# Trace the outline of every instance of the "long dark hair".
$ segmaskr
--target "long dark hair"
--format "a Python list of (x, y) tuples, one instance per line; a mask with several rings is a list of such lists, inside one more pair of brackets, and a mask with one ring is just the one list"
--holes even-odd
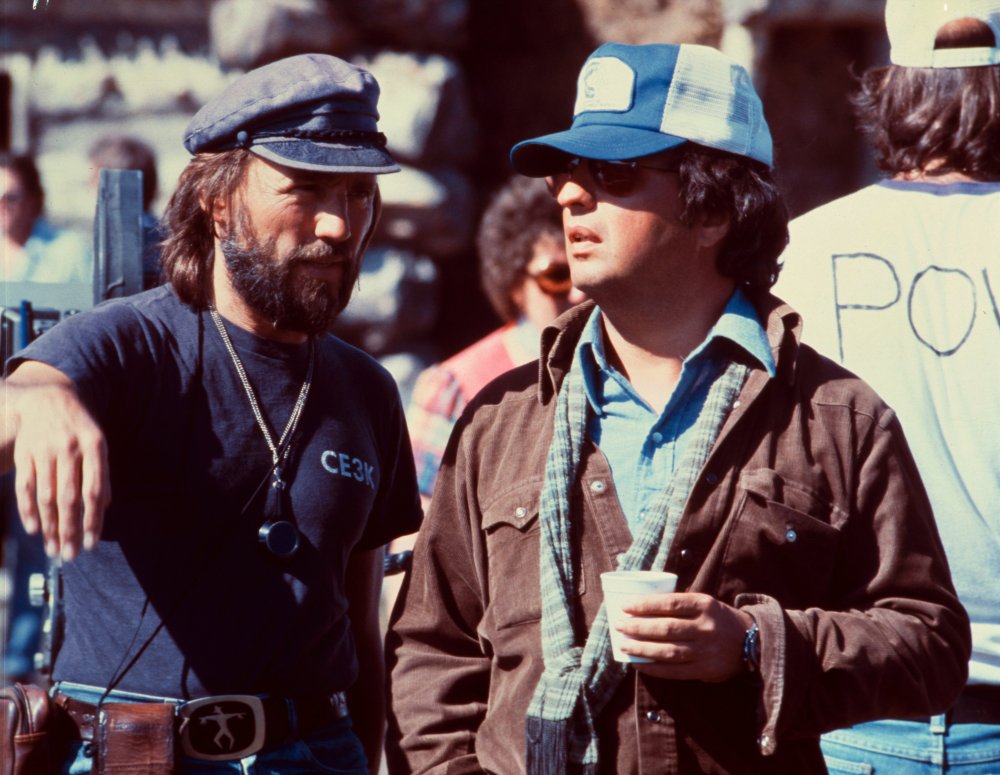
[(211, 275), (213, 260), (215, 229), (211, 204), (220, 197), (230, 202), (244, 181), (251, 154), (247, 149), (235, 149), (217, 153), (205, 153), (195, 156), (180, 175), (177, 185), (164, 213), (162, 221), (167, 235), (161, 247), (161, 265), (164, 276), (171, 283), (181, 300), (199, 309), (207, 307), (211, 299)]
[(861, 128), (870, 138), (878, 168), (890, 175), (918, 171), (934, 174), (961, 172), (980, 180), (1000, 180), (1000, 66), (930, 69), (889, 66), (867, 71), (862, 77), (860, 90), (853, 100)]

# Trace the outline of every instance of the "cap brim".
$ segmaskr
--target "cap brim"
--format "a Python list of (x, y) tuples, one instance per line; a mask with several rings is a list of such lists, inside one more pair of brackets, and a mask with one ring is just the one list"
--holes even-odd
[(293, 168), (318, 172), (383, 174), (401, 171), (400, 167), (385, 149), (372, 145), (361, 144), (357, 145), (337, 144), (298, 139), (254, 143), (249, 150), (255, 154), (274, 163)]
[(516, 172), (531, 177), (541, 177), (556, 171), (566, 155), (603, 160), (620, 160), (638, 158), (668, 150), (688, 141), (684, 138), (664, 133), (628, 127), (603, 125), (586, 125), (520, 142), (513, 147), (510, 153), (510, 160)]

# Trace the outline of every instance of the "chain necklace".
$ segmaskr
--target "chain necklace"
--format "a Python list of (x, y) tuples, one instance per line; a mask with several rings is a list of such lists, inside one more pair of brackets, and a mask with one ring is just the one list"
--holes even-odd
[(282, 477), (282, 466), (290, 451), (291, 443), (308, 398), (315, 366), (315, 347), (313, 339), (309, 339), (309, 362), (306, 376), (286, 425), (276, 445), (264, 418), (255, 393), (239, 356), (223, 323), (221, 316), (213, 305), (208, 309), (234, 365), (250, 404), (253, 414), (271, 453), (273, 466), (272, 497), (268, 499), (268, 518), (258, 533), (259, 540), (273, 553), (281, 557), (287, 557), (295, 553), (299, 544), (298, 532), (292, 523), (281, 519), (282, 499), (286, 484)]

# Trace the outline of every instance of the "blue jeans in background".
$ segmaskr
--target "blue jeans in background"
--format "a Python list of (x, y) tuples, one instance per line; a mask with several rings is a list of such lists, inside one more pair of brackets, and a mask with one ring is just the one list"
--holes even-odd
[(941, 775), (948, 772), (957, 775), (1000, 775), (1000, 725), (986, 724), (947, 724), (945, 715), (931, 717), (930, 722), (891, 720), (871, 722), (825, 734), (821, 740), (821, 747), (830, 775)]

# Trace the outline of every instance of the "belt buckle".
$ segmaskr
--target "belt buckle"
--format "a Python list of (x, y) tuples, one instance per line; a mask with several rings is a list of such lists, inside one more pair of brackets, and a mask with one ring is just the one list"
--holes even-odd
[(230, 760), (242, 758), (255, 753), (263, 747), (265, 738), (265, 717), (263, 703), (259, 697), (252, 695), (234, 695), (211, 696), (187, 702), (178, 707), (177, 714), (181, 720), (178, 733), (182, 752), (190, 757), (206, 760)]

